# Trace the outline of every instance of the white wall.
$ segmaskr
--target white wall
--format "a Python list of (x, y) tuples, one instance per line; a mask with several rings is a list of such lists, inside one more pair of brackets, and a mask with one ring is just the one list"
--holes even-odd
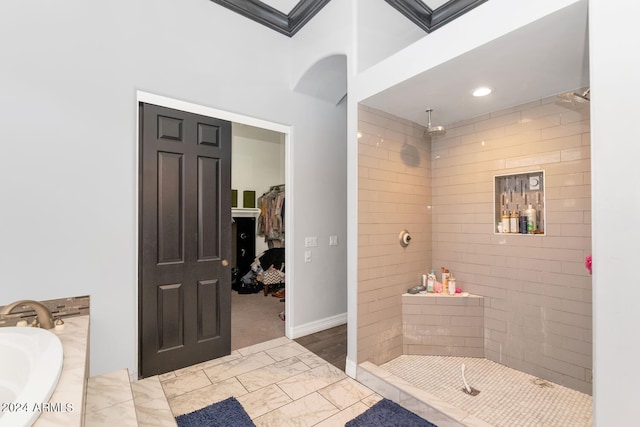
[[(256, 199), (269, 190), (270, 186), (285, 184), (285, 134), (242, 124), (232, 123), (232, 188), (237, 190), (238, 198), (238, 208), (243, 208), (243, 191), (255, 191), (256, 197), (255, 207), (259, 207)], [(268, 249), (264, 236), (256, 236), (256, 256)]]
[(640, 3), (627, 1), (622, 11), (605, 0), (590, 0), (589, 6), (591, 82), (592, 150), (593, 268), (594, 308), (594, 421), (596, 426), (637, 425), (637, 403), (640, 399), (640, 343), (638, 339), (638, 326), (640, 322), (638, 274), (635, 269), (640, 255), (640, 229), (628, 221), (626, 214), (640, 211), (640, 187), (637, 182), (638, 159), (640, 159), (640, 129), (637, 124), (638, 108), (633, 88), (637, 87), (640, 62), (637, 46), (640, 33), (636, 18), (640, 13)]
[(357, 15), (357, 64), (359, 73), (404, 48), (410, 44), (428, 35), (428, 33), (410, 21), (393, 7), (384, 1), (358, 0), (359, 5)]
[[(0, 73), (0, 119), (5, 161), (0, 171), (0, 237), (0, 305), (22, 298), (44, 299), (91, 294), (91, 375), (126, 367), (134, 374), (137, 370), (137, 165), (136, 90), (140, 90), (206, 106), (292, 126), (291, 162), (296, 186), (294, 197), (301, 198), (294, 227), (302, 230), (297, 235), (344, 233), (346, 164), (344, 160), (345, 116), (342, 108), (290, 91), (292, 40), (206, 0), (156, 0), (93, 2), (70, 0), (61, 3), (36, 0), (30, 2), (6, 1), (0, 7), (0, 49), (4, 55)], [(295, 285), (300, 307), (290, 320), (293, 325), (316, 321), (345, 311), (344, 302), (334, 288), (318, 293), (327, 286), (322, 271), (346, 272), (346, 261), (339, 262), (337, 253), (325, 256), (319, 253), (310, 264), (304, 264), (301, 254), (295, 254), (292, 265), (304, 279)], [(326, 209), (318, 209), (315, 196), (330, 200)]]
[[(294, 212), (290, 211), (287, 203), (287, 215), (293, 214), (295, 233), (295, 248), (287, 247), (296, 267), (293, 279), (288, 268), (292, 261), (287, 260), (287, 302), (293, 296), (295, 307), (287, 307), (287, 318), (292, 317), (297, 327), (287, 333), (295, 337), (346, 322), (347, 265), (347, 212), (346, 175), (347, 171), (346, 146), (346, 128), (347, 116), (345, 102), (338, 105), (333, 102), (322, 101), (307, 109), (303, 114), (313, 117), (324, 110), (332, 112), (332, 120), (317, 120), (301, 126), (293, 126), (293, 137), (295, 141), (292, 147), (294, 158), (292, 169), (295, 176), (292, 190), (288, 184), (287, 191), (293, 191), (295, 202)], [(291, 72), (290, 87), (294, 88), (302, 76), (321, 59), (334, 55), (346, 55), (349, 61), (350, 53), (352, 0), (332, 0), (307, 24), (292, 39)], [(304, 248), (304, 237), (318, 237), (318, 247)], [(338, 237), (338, 246), (329, 246), (329, 238), (332, 234)], [(304, 251), (312, 252), (312, 262), (304, 263)], [(297, 287), (297, 283), (308, 283), (303, 290)], [(336, 73), (331, 73), (330, 81), (336, 82)], [(289, 289), (290, 278), (294, 281), (294, 289)], [(301, 94), (304, 99), (312, 99), (309, 95)], [(301, 181), (298, 176), (308, 177)]]

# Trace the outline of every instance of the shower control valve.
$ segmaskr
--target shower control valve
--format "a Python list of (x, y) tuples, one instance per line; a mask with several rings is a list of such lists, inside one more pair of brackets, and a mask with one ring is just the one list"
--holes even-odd
[(411, 240), (411, 236), (408, 230), (405, 229), (400, 232), (399, 237), (399, 241), (401, 246), (406, 248), (409, 244)]

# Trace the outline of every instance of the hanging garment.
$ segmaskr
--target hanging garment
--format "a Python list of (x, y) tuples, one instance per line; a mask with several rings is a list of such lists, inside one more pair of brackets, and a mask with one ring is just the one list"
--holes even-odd
[(284, 210), (285, 196), (284, 185), (275, 186), (258, 198), (258, 202), (261, 212), (258, 221), (257, 234), (265, 237), (265, 241), (269, 248), (282, 246), (284, 242), (284, 235), (285, 231), (284, 222)]

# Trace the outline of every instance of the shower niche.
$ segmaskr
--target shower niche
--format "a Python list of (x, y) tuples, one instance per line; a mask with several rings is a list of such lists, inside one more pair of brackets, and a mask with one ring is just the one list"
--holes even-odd
[(545, 213), (545, 186), (544, 171), (541, 170), (514, 174), (494, 176), (494, 233), (499, 234), (544, 235), (546, 222)]

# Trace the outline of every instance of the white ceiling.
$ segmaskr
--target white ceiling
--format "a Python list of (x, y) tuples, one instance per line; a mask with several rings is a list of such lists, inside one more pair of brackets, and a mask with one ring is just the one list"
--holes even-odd
[(289, 14), (289, 13), (297, 4), (300, 0), (262, 0), (262, 2), (280, 11), (285, 14)]
[[(432, 125), (448, 124), (589, 85), (587, 10), (587, 1), (581, 1), (502, 37), (371, 97), (363, 101), (364, 104), (426, 126), (428, 121), (425, 109), (433, 108)], [(480, 85), (489, 85), (495, 89), (494, 93), (484, 98), (473, 98), (471, 90)]]

